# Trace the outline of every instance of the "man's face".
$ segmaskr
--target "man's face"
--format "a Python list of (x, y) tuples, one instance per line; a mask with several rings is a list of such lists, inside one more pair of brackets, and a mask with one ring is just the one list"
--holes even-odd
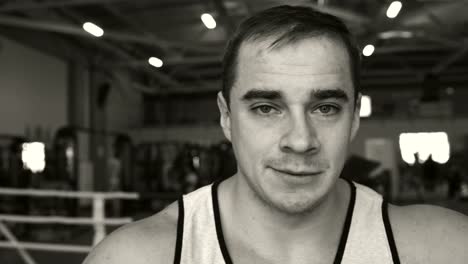
[(238, 175), (261, 201), (276, 209), (289, 214), (303, 213), (311, 209), (329, 193), (339, 176), (346, 159), (349, 145), (359, 126), (359, 105), (354, 109), (354, 93), (350, 70), (349, 56), (343, 44), (326, 37), (315, 37), (273, 49), (268, 48), (270, 41), (255, 41), (244, 43), (239, 50), (236, 80), (230, 94), (231, 98), (229, 111), (221, 94), (217, 95), (221, 114), (221, 122), (225, 136), (232, 142), (238, 165)]

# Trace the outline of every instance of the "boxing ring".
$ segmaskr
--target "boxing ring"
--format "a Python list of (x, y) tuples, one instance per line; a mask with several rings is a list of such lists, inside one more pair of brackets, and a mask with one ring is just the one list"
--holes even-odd
[[(51, 197), (69, 199), (92, 199), (92, 217), (75, 217), (44, 215), (32, 215), (0, 214), (0, 233), (7, 239), (0, 242), (0, 248), (6, 248), (15, 249), (26, 264), (38, 264), (26, 250), (35, 250), (63, 252), (88, 253), (94, 245), (95, 245), (105, 237), (106, 233), (105, 226), (117, 226), (132, 222), (134, 220), (130, 217), (108, 218), (105, 215), (105, 202), (108, 200), (122, 199), (129, 200), (135, 200), (139, 199), (138, 193), (114, 192), (94, 192), (74, 191), (26, 189), (6, 188), (0, 188), (0, 196), (16, 196), (39, 197)], [(49, 243), (42, 243), (23, 241), (18, 240), (5, 223), (9, 222), (33, 224), (52, 224), (75, 225), (92, 225), (94, 229), (93, 244), (89, 246), (67, 244)]]

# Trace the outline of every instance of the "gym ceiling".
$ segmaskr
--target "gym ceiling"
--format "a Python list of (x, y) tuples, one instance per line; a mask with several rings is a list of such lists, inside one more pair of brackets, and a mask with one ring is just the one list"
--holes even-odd
[[(385, 14), (392, 1), (360, 0), (297, 0), (287, 1), (259, 0), (255, 1), (241, 0), (30, 0), (2, 0), (0, 4), (0, 34), (68, 61), (88, 64), (108, 72), (112, 78), (119, 78), (112, 73), (119, 69), (131, 72), (134, 88), (145, 94), (198, 93), (210, 93), (219, 90), (220, 84), (222, 52), (230, 35), (241, 20), (251, 14), (269, 7), (285, 4), (310, 6), (335, 15), (344, 20), (357, 37), (361, 48), (369, 44), (375, 45), (375, 51), (370, 57), (363, 57), (362, 86), (375, 89), (417, 87), (430, 73), (443, 83), (452, 84), (466, 84), (468, 80), (468, 0), (403, 0), (401, 10), (396, 18), (390, 19)], [(84, 31), (82, 25), (86, 22), (91, 22), (104, 29), (104, 36), (97, 38)], [(214, 29), (208, 29), (200, 19), (203, 13), (212, 14), (217, 24)], [(162, 60), (163, 66), (157, 69), (147, 62), (151, 56)]]

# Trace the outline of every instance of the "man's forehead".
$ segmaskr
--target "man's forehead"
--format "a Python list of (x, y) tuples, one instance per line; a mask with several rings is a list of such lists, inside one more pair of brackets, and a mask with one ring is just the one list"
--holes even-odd
[(279, 47), (271, 48), (272, 40), (260, 41), (248, 41), (241, 46), (237, 67), (236, 79), (232, 91), (236, 96), (239, 99), (248, 92), (253, 89), (283, 91), (284, 95), (293, 95), (293, 97), (310, 98), (309, 93), (319, 90), (342, 89), (351, 99), (354, 91), (351, 79), (349, 57), (344, 46), (329, 38), (321, 37), (315, 37), (310, 39), (306, 39), (293, 43), (289, 43)]
[(270, 39), (249, 41), (243, 43), (240, 48), (238, 56), (238, 72), (251, 72), (253, 68), (257, 71), (267, 70), (265, 71), (288, 73), (293, 75), (312, 74), (336, 74), (349, 73), (349, 58), (346, 48), (340, 42), (328, 37), (313, 37), (282, 45), (283, 46), (270, 46), (274, 40)]
[(281, 50), (285, 48), (297, 47), (306, 44), (314, 46), (318, 44), (325, 45), (323, 44), (333, 45), (342, 49), (347, 52), (346, 45), (337, 37), (325, 35), (316, 35), (307, 37), (299, 38), (292, 40), (284, 40), (280, 42), (276, 42), (277, 40), (276, 36), (262, 38), (248, 39), (243, 41), (239, 48), (239, 53), (246, 52), (250, 54), (261, 55), (267, 54), (272, 52)]

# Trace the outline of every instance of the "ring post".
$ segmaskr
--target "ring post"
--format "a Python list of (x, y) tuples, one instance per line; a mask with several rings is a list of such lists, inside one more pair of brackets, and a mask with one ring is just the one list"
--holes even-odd
[(105, 215), (104, 198), (102, 194), (96, 194), (93, 198), (93, 210), (94, 230), (95, 232), (93, 242), (93, 246), (97, 245), (105, 236), (105, 227), (103, 222), (105, 217)]

